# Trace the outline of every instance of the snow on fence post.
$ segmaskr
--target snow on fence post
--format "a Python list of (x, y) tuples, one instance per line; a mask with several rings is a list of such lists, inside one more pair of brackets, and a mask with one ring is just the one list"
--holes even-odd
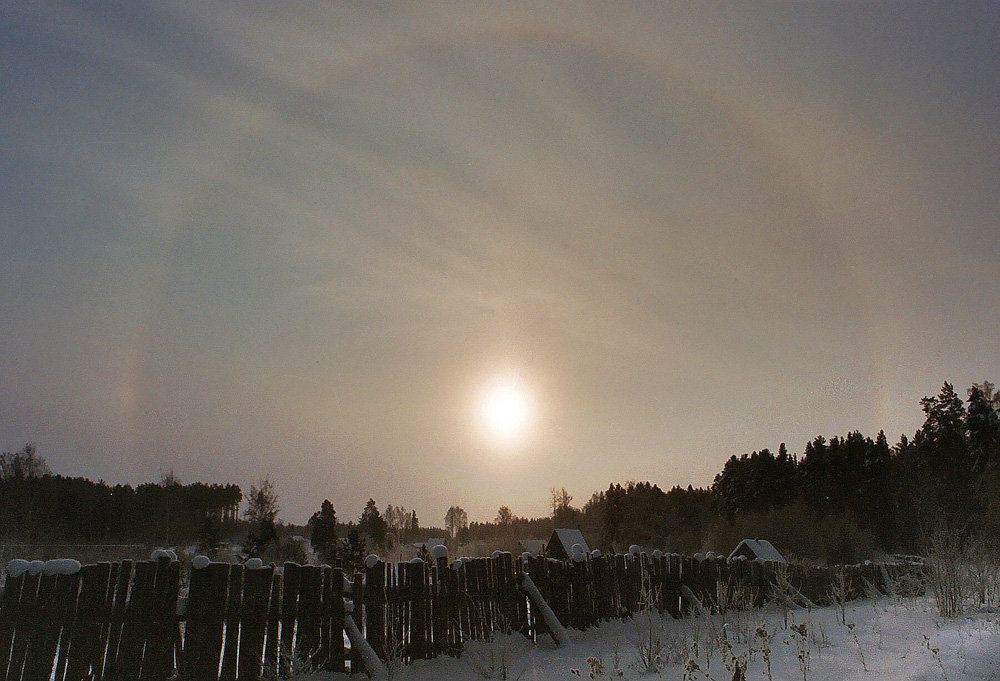
[(558, 646), (568, 646), (571, 642), (568, 633), (544, 599), (537, 587), (532, 580), (529, 574), (525, 573), (522, 577), (522, 587), (531, 599), (534, 606), (539, 612), (548, 629)]

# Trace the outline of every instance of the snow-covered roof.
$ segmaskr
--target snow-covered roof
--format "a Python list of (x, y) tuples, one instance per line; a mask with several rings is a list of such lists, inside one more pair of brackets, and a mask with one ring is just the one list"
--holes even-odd
[(545, 550), (546, 542), (544, 539), (522, 539), (518, 541), (520, 546), (526, 551), (534, 555), (537, 555), (541, 553)]
[(432, 537), (434, 538), (429, 538), (423, 542), (418, 542), (413, 544), (414, 547), (418, 549), (425, 547), (428, 551), (435, 546), (439, 545), (444, 546), (446, 545), (446, 539), (442, 537)]
[[(568, 558), (572, 557), (572, 550), (573, 546), (578, 544), (584, 553), (590, 553), (590, 549), (582, 533), (579, 529), (559, 528), (554, 530), (553, 534), (546, 548), (548, 555), (552, 557), (564, 558)], [(557, 549), (554, 545), (555, 541), (560, 545)]]
[(731, 559), (741, 555), (747, 556), (748, 558), (763, 561), (787, 562), (777, 549), (767, 540), (761, 539), (744, 539), (734, 548), (729, 557)]

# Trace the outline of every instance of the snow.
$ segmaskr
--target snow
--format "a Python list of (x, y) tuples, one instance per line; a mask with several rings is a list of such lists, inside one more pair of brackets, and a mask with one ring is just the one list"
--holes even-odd
[(374, 554), (368, 554), (365, 559), (365, 563), (366, 567), (370, 569), (375, 567), (379, 561), (379, 557)]
[(8, 575), (15, 578), (19, 577), (27, 571), (29, 566), (29, 561), (22, 559), (12, 559), (8, 564), (6, 568)]
[(78, 573), (81, 568), (81, 563), (75, 559), (65, 558), (60, 559), (52, 559), (45, 562), (43, 570), (44, 574), (49, 576), (56, 575), (70, 575)]
[(42, 574), (44, 570), (44, 562), (40, 560), (33, 560), (28, 564), (27, 569), (28, 574), (32, 576), (36, 576)]
[(744, 555), (743, 547), (749, 550), (756, 560), (760, 561), (787, 562), (781, 553), (767, 540), (759, 539), (743, 539), (733, 550), (728, 557), (731, 559)]
[(165, 549), (159, 548), (153, 550), (151, 553), (151, 560), (157, 561), (163, 558), (167, 558), (171, 561), (177, 561), (177, 554), (171, 549)]
[(211, 562), (209, 556), (199, 555), (192, 558), (192, 568), (200, 570), (206, 568)]
[[(933, 680), (968, 681), (1000, 678), (1000, 615), (988, 612), (972, 612), (961, 618), (945, 619), (937, 616), (932, 598), (906, 599), (886, 598), (848, 603), (844, 625), (836, 607), (788, 612), (778, 608), (675, 620), (643, 612), (628, 622), (612, 621), (583, 632), (570, 630), (572, 645), (558, 648), (547, 635), (535, 646), (518, 634), (494, 636), (492, 640), (468, 642), (461, 657), (417, 661), (393, 674), (399, 681), (476, 681), (505, 678), (532, 681), (575, 681), (589, 678), (631, 681), (732, 679), (734, 661), (746, 662), (746, 679), (767, 681), (765, 652), (775, 681), (802, 679), (809, 681), (928, 681)], [(660, 641), (663, 666), (660, 670), (642, 671), (641, 645), (648, 640)], [(359, 678), (333, 673), (317, 673), (301, 681), (345, 681)]]
[(436, 544), (430, 548), (430, 555), (436, 560), (448, 557), (448, 550), (446, 546), (442, 544)]
[(247, 559), (244, 565), (246, 569), (251, 570), (263, 569), (264, 565), (262, 559), (257, 557)]

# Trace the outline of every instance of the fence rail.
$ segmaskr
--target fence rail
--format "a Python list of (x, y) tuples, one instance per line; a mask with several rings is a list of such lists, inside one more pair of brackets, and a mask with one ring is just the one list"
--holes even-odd
[[(378, 563), (346, 580), (343, 569), (286, 563), (281, 570), (268, 566), (256, 569), (216, 562), (190, 573), (186, 598), (182, 598), (179, 562), (168, 560), (89, 564), (75, 574), (9, 574), (0, 597), (0, 681), (164, 681), (176, 675), (194, 681), (249, 681), (290, 672), (297, 661), (308, 660), (312, 668), (336, 671), (360, 668), (360, 658), (345, 646), (344, 619), (351, 616), (381, 659), (392, 657), (405, 661), (461, 652), (465, 640), (487, 638), (495, 631), (518, 632), (533, 640), (547, 633), (545, 623), (519, 585), (527, 572), (562, 624), (581, 630), (612, 618), (626, 618), (646, 607), (681, 617), (689, 606), (681, 594), (684, 585), (705, 603), (712, 603), (727, 589), (741, 588), (755, 606), (771, 598), (774, 583), (789, 585), (814, 603), (827, 604), (837, 570), (665, 555), (609, 555), (576, 563), (536, 557), (526, 561), (503, 554), (449, 565), (445, 562)], [(848, 599), (864, 595), (869, 584), (888, 592), (902, 567), (845, 566)]]

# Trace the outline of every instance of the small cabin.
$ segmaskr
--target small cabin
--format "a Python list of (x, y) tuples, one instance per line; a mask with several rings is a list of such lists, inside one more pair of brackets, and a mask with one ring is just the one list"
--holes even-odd
[(546, 546), (545, 552), (548, 557), (563, 560), (570, 560), (573, 552), (571, 548), (575, 545), (579, 545), (585, 554), (590, 554), (590, 549), (582, 533), (579, 529), (560, 528), (561, 529), (555, 529)]
[(425, 550), (429, 552), (434, 546), (446, 546), (446, 539), (443, 537), (433, 537), (421, 542), (417, 542), (412, 545), (416, 548), (418, 552), (421, 550)]
[(523, 552), (527, 552), (534, 556), (540, 555), (544, 553), (546, 546), (546, 541), (543, 539), (522, 539), (517, 541)]
[(747, 559), (765, 562), (779, 562), (783, 563), (787, 562), (780, 552), (767, 540), (759, 539), (744, 539), (736, 546), (729, 556), (730, 560), (741, 556)]

